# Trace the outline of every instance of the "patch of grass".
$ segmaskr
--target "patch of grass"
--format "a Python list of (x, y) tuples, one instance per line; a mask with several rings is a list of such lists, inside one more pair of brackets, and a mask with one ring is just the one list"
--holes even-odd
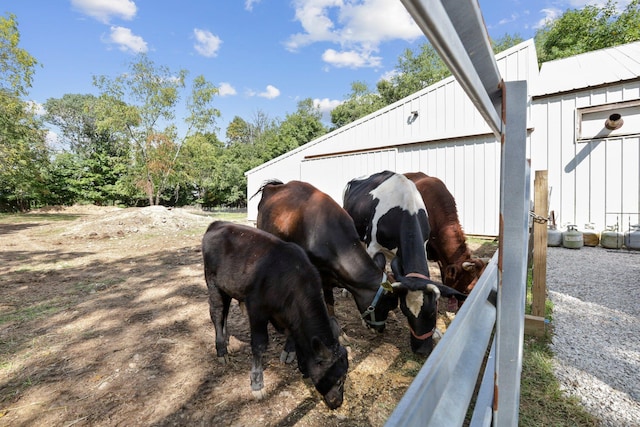
[(11, 322), (23, 322), (30, 321), (55, 314), (65, 309), (64, 305), (59, 302), (60, 301), (48, 301), (20, 308), (12, 312), (0, 314), (0, 325)]
[(579, 403), (578, 399), (566, 396), (560, 389), (559, 383), (553, 372), (553, 354), (549, 347), (549, 337), (537, 338), (525, 337), (521, 381), (521, 388), (519, 422), (519, 426), (523, 427), (554, 426), (560, 427), (579, 426), (599, 426), (599, 421), (585, 410)]
[[(550, 348), (551, 332), (542, 337), (524, 336), (519, 422), (519, 427), (555, 426), (559, 427), (580, 426), (599, 426), (599, 421), (582, 407), (577, 399), (567, 396), (561, 391), (559, 382), (555, 376), (553, 368), (553, 353)], [(531, 311), (531, 294), (533, 279), (532, 275), (533, 269), (528, 269), (527, 282), (527, 303), (524, 309), (528, 315)], [(552, 320), (553, 316), (553, 305), (550, 299), (545, 299), (545, 319)]]
[(9, 224), (16, 224), (28, 222), (44, 221), (49, 222), (53, 222), (72, 221), (82, 216), (77, 214), (53, 213), (0, 213), (0, 223)]
[(240, 221), (245, 221), (247, 218), (247, 214), (246, 210), (232, 209), (215, 209), (210, 211), (203, 211), (193, 212), (193, 213), (204, 216), (213, 218), (211, 220)]
[(114, 278), (110, 279), (106, 279), (101, 281), (89, 281), (91, 282), (83, 281), (78, 283), (74, 285), (74, 290), (68, 293), (76, 294), (76, 292), (87, 293), (98, 291), (102, 291), (114, 285), (125, 282), (125, 279), (121, 278)]

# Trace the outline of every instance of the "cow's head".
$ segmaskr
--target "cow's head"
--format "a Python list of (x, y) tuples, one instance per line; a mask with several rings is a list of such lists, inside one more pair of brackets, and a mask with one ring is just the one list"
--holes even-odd
[(471, 292), (483, 271), (486, 265), (486, 261), (479, 258), (470, 258), (444, 267), (443, 282), (446, 285), (467, 294)]
[(321, 394), (326, 405), (332, 410), (340, 407), (343, 401), (344, 385), (348, 369), (348, 362), (347, 351), (338, 341), (338, 337), (340, 330), (336, 320), (332, 318), (332, 329), (334, 333), (334, 342), (330, 345), (325, 345), (320, 338), (314, 336), (311, 340), (312, 353), (313, 355), (307, 362), (308, 374), (317, 390)]
[(382, 280), (376, 293), (369, 305), (367, 309), (362, 312), (362, 318), (366, 326), (380, 333), (384, 331), (389, 311), (394, 310), (398, 305), (398, 294), (394, 292), (384, 270), (386, 263), (385, 255), (381, 252), (377, 252), (373, 258), (374, 262), (381, 272)]
[(410, 340), (412, 351), (418, 354), (429, 355), (433, 349), (434, 343), (433, 336), (436, 329), (436, 323), (438, 312), (438, 302), (441, 296), (446, 297), (454, 297), (461, 301), (466, 299), (466, 295), (447, 286), (431, 281), (428, 277), (421, 274), (409, 272), (405, 274), (401, 270), (399, 258), (395, 257), (391, 264), (394, 275), (399, 282), (394, 283), (394, 290), (398, 293), (400, 301), (400, 307), (403, 313), (407, 317), (411, 334)]

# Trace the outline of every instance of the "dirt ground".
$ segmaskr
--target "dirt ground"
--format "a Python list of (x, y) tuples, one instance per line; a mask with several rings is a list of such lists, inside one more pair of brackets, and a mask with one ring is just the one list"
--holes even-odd
[[(271, 328), (271, 343), (265, 358), (266, 399), (253, 400), (248, 380), (251, 363), (248, 323), (234, 301), (230, 315), (231, 363), (222, 367), (215, 357), (214, 331), (209, 315), (200, 248), (201, 237), (214, 216), (188, 210), (157, 207), (123, 209), (91, 207), (38, 210), (26, 215), (0, 216), (0, 426), (169, 426), (173, 425), (262, 426), (382, 426), (425, 361), (410, 351), (407, 323), (399, 309), (391, 313), (384, 334), (371, 333), (362, 324), (351, 296), (338, 296), (336, 306), (337, 318), (349, 337), (350, 365), (343, 406), (333, 412), (327, 408), (309, 380), (303, 379), (294, 363), (286, 366), (278, 360), (285, 339)], [(471, 246), (479, 256), (491, 256), (494, 246), (475, 244)], [(451, 315), (443, 312), (438, 326), (444, 331)], [(432, 278), (439, 280), (438, 270), (432, 269)]]

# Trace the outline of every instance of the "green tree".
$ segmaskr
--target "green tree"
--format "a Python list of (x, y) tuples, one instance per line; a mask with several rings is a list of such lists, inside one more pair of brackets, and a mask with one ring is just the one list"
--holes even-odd
[[(129, 164), (129, 147), (119, 134), (110, 132), (107, 128), (98, 128), (99, 118), (97, 114), (98, 100), (94, 95), (65, 94), (61, 99), (50, 98), (45, 104), (45, 120), (59, 128), (61, 142), (69, 147), (70, 154), (76, 158), (68, 166), (73, 167), (74, 174), (68, 174), (65, 183), (70, 188), (65, 194), (73, 194), (74, 198), (58, 203), (69, 204), (80, 201), (91, 202), (100, 205), (121, 201), (127, 198), (127, 194), (120, 192), (123, 187), (117, 183), (125, 178)], [(58, 156), (55, 160), (69, 163), (68, 156)]]
[(535, 34), (538, 57), (540, 63), (552, 60), (576, 55), (582, 53), (640, 40), (640, 0), (632, 0), (620, 14), (616, 9), (617, 2), (609, 1), (604, 6), (588, 5), (581, 9), (569, 9), (559, 18), (549, 23)]
[(385, 106), (385, 100), (378, 94), (370, 91), (366, 83), (359, 81), (351, 83), (351, 92), (346, 100), (331, 111), (331, 121), (334, 129), (341, 127), (377, 110)]
[(494, 53), (496, 54), (508, 49), (519, 44), (525, 40), (518, 34), (510, 35), (506, 34), (501, 37), (497, 39), (491, 39), (491, 45)]
[(386, 106), (414, 93), (443, 79), (451, 74), (450, 72), (435, 50), (430, 43), (422, 43), (417, 54), (410, 49), (406, 49), (398, 59), (394, 74), (388, 83), (382, 80), (377, 84), (378, 91), (383, 99)]
[[(209, 191), (216, 186), (217, 173), (218, 169), (225, 166), (222, 162), (222, 158), (224, 146), (214, 133), (208, 134), (196, 134), (186, 140), (180, 153), (179, 166), (180, 181), (184, 192), (190, 192), (193, 197), (190, 202), (199, 204), (205, 207), (210, 207), (216, 205), (206, 198)], [(183, 199), (189, 199), (187, 194)]]
[(210, 83), (202, 76), (198, 76), (194, 79), (191, 91), (186, 100), (186, 107), (188, 114), (184, 119), (187, 129), (184, 135), (178, 136), (175, 113), (186, 85), (187, 70), (181, 70), (176, 73), (163, 66), (157, 66), (145, 55), (140, 55), (137, 60), (131, 63), (129, 72), (112, 79), (105, 76), (94, 77), (94, 85), (100, 89), (100, 115), (103, 119), (98, 124), (99, 129), (121, 130), (125, 133), (132, 146), (135, 161), (132, 171), (137, 177), (135, 184), (147, 194), (148, 204), (159, 204), (163, 192), (177, 184), (176, 167), (182, 145), (186, 139), (197, 133), (205, 133), (215, 130), (215, 119), (221, 115), (211, 104), (219, 89)]
[(322, 115), (318, 107), (314, 106), (312, 98), (307, 98), (298, 102), (296, 112), (291, 114), (287, 114), (284, 120), (280, 124), (277, 134), (277, 138), (273, 139), (267, 144), (269, 156), (273, 158), (298, 147), (326, 133), (327, 131), (321, 120)]
[(48, 168), (48, 152), (45, 140), (46, 133), (36, 115), (33, 106), (23, 100), (32, 84), (33, 76), (37, 62), (28, 52), (20, 47), (20, 34), (15, 16), (9, 13), (8, 17), (0, 16), (0, 208), (25, 210), (30, 208), (32, 204), (41, 202), (45, 190), (43, 172)]
[(226, 137), (229, 144), (240, 143), (247, 144), (251, 142), (251, 128), (249, 124), (245, 120), (236, 115), (227, 127), (226, 133)]

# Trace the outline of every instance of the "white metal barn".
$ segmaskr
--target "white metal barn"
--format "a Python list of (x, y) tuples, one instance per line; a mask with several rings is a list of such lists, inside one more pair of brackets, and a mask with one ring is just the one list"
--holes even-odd
[[(550, 205), (560, 225), (594, 223), (598, 229), (614, 224), (618, 216), (625, 231), (629, 221), (633, 224), (639, 223), (640, 201), (640, 42), (593, 52), (545, 63), (539, 72), (534, 42), (529, 40), (496, 55), (499, 71), (505, 81), (526, 80), (528, 90), (527, 139), (532, 171), (547, 169), (551, 192)], [(307, 181), (331, 196), (342, 206), (342, 191), (350, 179), (387, 169), (401, 173), (419, 171), (442, 179), (456, 199), (461, 223), (467, 234), (497, 235), (499, 229), (500, 143), (454, 77), (449, 77), (408, 97), (323, 136), (247, 172), (249, 198), (254, 195), (265, 180), (277, 178), (284, 182), (295, 180)], [(259, 195), (248, 201), (248, 220), (256, 220)], [(616, 120), (614, 131), (605, 128), (605, 121), (614, 114), (620, 114), (623, 124)]]
[(550, 190), (549, 208), (559, 215), (558, 225), (576, 224), (581, 228), (593, 222), (597, 231), (618, 223), (621, 230), (627, 231), (629, 224), (640, 224), (640, 41), (628, 44), (587, 53), (564, 59), (547, 62), (542, 65), (539, 77), (531, 90), (531, 121), (533, 128), (530, 151), (532, 170), (547, 170)]

